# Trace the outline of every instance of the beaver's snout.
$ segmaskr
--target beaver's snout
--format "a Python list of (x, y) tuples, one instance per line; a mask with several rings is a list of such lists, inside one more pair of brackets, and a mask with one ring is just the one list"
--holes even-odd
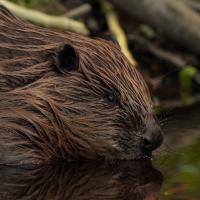
[(161, 129), (158, 127), (154, 128), (151, 128), (145, 131), (143, 137), (142, 136), (143, 143), (143, 147), (145, 154), (151, 154), (151, 152), (157, 148), (162, 144), (163, 140), (163, 135)]

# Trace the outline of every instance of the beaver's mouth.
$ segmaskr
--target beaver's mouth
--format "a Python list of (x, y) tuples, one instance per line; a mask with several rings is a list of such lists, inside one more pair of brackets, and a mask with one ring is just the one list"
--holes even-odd
[(152, 158), (152, 151), (147, 151), (147, 149), (143, 148), (142, 149), (141, 154), (141, 158)]
[(142, 159), (143, 158), (152, 158), (152, 152), (147, 152), (149, 153), (143, 153)]

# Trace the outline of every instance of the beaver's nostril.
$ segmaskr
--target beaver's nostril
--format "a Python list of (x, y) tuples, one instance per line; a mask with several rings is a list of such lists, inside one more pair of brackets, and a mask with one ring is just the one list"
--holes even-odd
[(162, 143), (163, 139), (163, 137), (162, 133), (160, 129), (152, 129), (148, 130), (144, 133), (142, 141), (143, 143), (143, 147), (145, 151), (146, 152), (148, 153), (154, 150), (159, 147)]

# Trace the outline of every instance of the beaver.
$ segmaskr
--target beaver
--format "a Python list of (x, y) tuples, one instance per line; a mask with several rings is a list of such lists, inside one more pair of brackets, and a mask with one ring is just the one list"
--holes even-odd
[(38, 165), (51, 162), (58, 159), (74, 160), (81, 159), (96, 159), (100, 158), (111, 159), (132, 159), (150, 156), (152, 151), (162, 144), (163, 135), (152, 108), (152, 101), (147, 87), (140, 73), (127, 59), (121, 51), (119, 45), (109, 40), (98, 38), (92, 38), (74, 33), (47, 29), (22, 21), (13, 15), (1, 5), (0, 10), (0, 164), (15, 165), (31, 164)]

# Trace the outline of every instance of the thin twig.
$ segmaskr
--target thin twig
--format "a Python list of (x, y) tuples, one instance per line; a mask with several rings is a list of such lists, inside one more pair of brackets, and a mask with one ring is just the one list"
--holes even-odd
[(131, 63), (135, 65), (136, 67), (136, 62), (129, 50), (128, 47), (127, 40), (124, 32), (119, 23), (118, 18), (115, 12), (114, 13), (114, 8), (112, 6), (109, 2), (103, 0), (102, 3), (102, 8), (103, 8), (110, 32), (114, 35), (118, 42), (121, 48), (123, 53), (124, 53)]
[(128, 37), (129, 40), (133, 40), (135, 42), (133, 43), (138, 43), (142, 49), (144, 49), (148, 51), (155, 56), (160, 59), (164, 61), (170, 62), (169, 63), (174, 65), (179, 68), (182, 68), (187, 65), (187, 62), (182, 58), (180, 56), (163, 49), (160, 48), (154, 44), (143, 37), (139, 35), (134, 33), (135, 34), (129, 34)]
[[(134, 40), (134, 43), (138, 43), (142, 49), (144, 49), (148, 51), (155, 56), (161, 60), (165, 61), (173, 65), (179, 69), (180, 70), (181, 70), (187, 66), (188, 64), (185, 59), (180, 56), (174, 53), (172, 53), (166, 50), (162, 49), (155, 45), (151, 42), (141, 36), (137, 34), (129, 34), (128, 37), (129, 40)], [(200, 84), (200, 74), (198, 71), (192, 78), (196, 83)]]
[(91, 5), (88, 3), (86, 3), (82, 5), (69, 11), (64, 14), (64, 16), (66, 16), (70, 18), (76, 18), (86, 14), (90, 12), (92, 9)]

